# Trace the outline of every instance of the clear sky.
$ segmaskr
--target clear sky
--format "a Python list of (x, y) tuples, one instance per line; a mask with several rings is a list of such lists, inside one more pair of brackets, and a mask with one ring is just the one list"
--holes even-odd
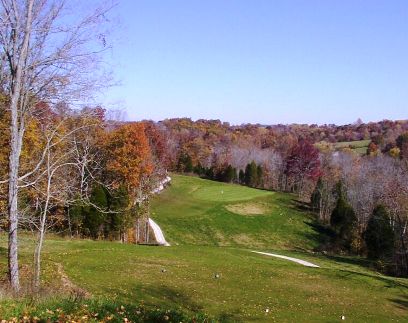
[(103, 99), (105, 103), (113, 103), (126, 110), (129, 120), (151, 119), (156, 120), (175, 117), (218, 119), (236, 124), (251, 122), (264, 124), (287, 123), (350, 123), (361, 117), (365, 122), (386, 119), (408, 119), (408, 0), (183, 0), (120, 0), (115, 12), (121, 22), (114, 35), (118, 40), (109, 56), (116, 77), (123, 84), (108, 91)]

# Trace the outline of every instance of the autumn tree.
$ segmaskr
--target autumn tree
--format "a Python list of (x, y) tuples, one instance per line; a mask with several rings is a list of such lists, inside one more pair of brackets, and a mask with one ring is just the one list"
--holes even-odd
[(96, 67), (100, 61), (101, 51), (106, 46), (106, 40), (100, 27), (107, 21), (105, 15), (107, 8), (99, 8), (82, 19), (78, 17), (77, 10), (72, 18), (73, 23), (67, 26), (67, 2), (46, 0), (42, 1), (28, 0), (3, 0), (0, 4), (0, 14), (2, 25), (0, 32), (0, 66), (2, 86), (2, 91), (8, 99), (7, 109), (10, 114), (9, 126), (10, 130), (8, 173), (4, 181), (8, 186), (8, 229), (9, 233), (8, 256), (9, 278), (12, 289), (16, 292), (20, 289), (18, 263), (18, 235), (19, 209), (18, 205), (19, 183), (26, 175), (21, 173), (20, 166), (20, 159), (23, 146), (23, 140), (27, 123), (32, 114), (32, 109), (38, 101), (55, 102), (63, 98), (67, 100), (84, 99), (97, 87), (104, 86), (108, 83), (101, 80), (101, 75)]
[(291, 183), (292, 189), (300, 193), (303, 192), (304, 187), (306, 183), (306, 180), (317, 180), (320, 175), (320, 166), (319, 153), (318, 149), (314, 147), (311, 143), (305, 140), (300, 140), (298, 144), (292, 149), (290, 154), (286, 159), (286, 166), (285, 173), (288, 177)]
[(142, 177), (146, 174), (150, 174), (152, 169), (149, 143), (145, 133), (145, 129), (143, 123), (132, 122), (122, 125), (108, 134), (106, 146), (109, 156), (106, 169), (112, 173), (112, 180), (115, 186), (118, 186), (123, 183), (129, 191), (133, 191), (140, 183)]
[(400, 135), (396, 140), (396, 144), (397, 146), (400, 150), (400, 154), (401, 158), (408, 159), (408, 132), (405, 133)]
[[(129, 197), (129, 205), (123, 210), (125, 214), (129, 214), (129, 210), (135, 207), (138, 201), (142, 202), (147, 199), (152, 189), (149, 181), (149, 177), (153, 171), (151, 152), (148, 140), (146, 136), (145, 127), (143, 123), (132, 122), (120, 126), (108, 135), (106, 147), (108, 157), (106, 166), (113, 188), (117, 190), (125, 188)], [(126, 227), (121, 228), (122, 236)], [(125, 224), (126, 220), (121, 222)]]

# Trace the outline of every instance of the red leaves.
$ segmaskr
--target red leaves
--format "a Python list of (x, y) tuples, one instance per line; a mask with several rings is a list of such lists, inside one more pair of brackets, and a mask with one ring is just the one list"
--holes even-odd
[(300, 140), (297, 145), (293, 147), (290, 154), (286, 160), (286, 167), (285, 171), (286, 175), (290, 176), (299, 177), (304, 177), (315, 180), (321, 175), (319, 153), (318, 149), (309, 142), (305, 140)]

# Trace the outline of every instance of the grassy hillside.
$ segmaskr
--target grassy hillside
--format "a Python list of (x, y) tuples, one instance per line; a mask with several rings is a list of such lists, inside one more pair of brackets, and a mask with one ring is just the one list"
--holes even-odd
[[(283, 260), (261, 256), (241, 249), (200, 246), (155, 247), (124, 245), (117, 243), (85, 241), (70, 241), (53, 238), (47, 242), (45, 258), (46, 267), (48, 271), (47, 280), (58, 293), (64, 293), (64, 289), (55, 285), (58, 277), (57, 265), (62, 264), (66, 273), (74, 283), (86, 289), (94, 298), (122, 304), (128, 309), (130, 303), (153, 309), (176, 309), (187, 313), (204, 312), (218, 320), (228, 322), (242, 321), (289, 322), (299, 321), (336, 322), (342, 314), (351, 322), (372, 322), (403, 321), (407, 313), (408, 284), (406, 280), (380, 276), (360, 266), (357, 260), (347, 258), (331, 259), (324, 257), (288, 252), (284, 253), (318, 263), (322, 268), (309, 268)], [(11, 303), (22, 313), (24, 305), (29, 311), (36, 307), (32, 302), (18, 303), (3, 300), (0, 304), (0, 313), (6, 314), (12, 311)], [(61, 308), (57, 301), (53, 300), (41, 306), (38, 315), (49, 309)], [(27, 237), (24, 241), (23, 260), (29, 261), (28, 247), (32, 244)], [(220, 278), (215, 278), (215, 273), (219, 274)]]
[(291, 195), (253, 189), (237, 185), (233, 185), (210, 181), (193, 177), (174, 175), (171, 187), (155, 198), (152, 203), (152, 218), (159, 223), (171, 244), (185, 244), (248, 247), (288, 249), (311, 249), (318, 245), (319, 235), (313, 228), (313, 217), (300, 209), (301, 205), (296, 204)]
[(368, 146), (371, 141), (372, 140), (361, 140), (357, 141), (341, 142), (331, 143), (325, 142), (325, 141), (317, 143), (316, 147), (323, 150), (329, 148), (333, 150), (337, 150), (350, 149), (357, 154), (362, 155), (366, 154)]
[[(338, 322), (342, 314), (350, 322), (405, 322), (408, 314), (408, 280), (383, 276), (370, 270), (367, 263), (359, 258), (326, 256), (308, 251), (318, 244), (319, 236), (313, 229), (313, 217), (299, 209), (292, 196), (202, 180), (190, 177), (173, 176), (172, 186), (153, 200), (153, 217), (162, 227), (172, 247), (155, 247), (128, 245), (112, 242), (72, 240), (51, 237), (45, 245), (44, 266), (46, 272), (44, 284), (49, 290), (58, 291), (55, 296), (39, 304), (25, 299), (13, 301), (6, 297), (0, 298), (0, 318), (31, 313), (44, 317), (55, 314), (58, 307), (65, 312), (81, 313), (82, 321), (109, 318), (111, 312), (119, 313), (113, 321), (123, 321), (124, 316), (141, 321), (150, 321), (142, 314), (145, 308), (155, 315), (151, 322), (187, 322), (169, 314), (161, 315), (169, 309), (180, 311), (190, 316), (202, 312), (221, 322)], [(62, 268), (71, 282), (87, 291), (96, 302), (63, 300), (67, 292), (58, 267)], [(321, 268), (308, 268), (292, 262), (251, 253), (248, 249), (270, 251), (307, 260), (319, 265)], [(23, 277), (28, 277), (31, 269), (27, 264), (32, 260), (33, 238), (27, 234), (22, 237), (21, 253)], [(5, 235), (0, 235), (0, 271), (6, 273), (5, 251), (7, 245)], [(46, 309), (51, 309), (54, 314), (49, 314)], [(85, 315), (92, 309), (92, 315)], [(126, 310), (121, 310), (122, 303)]]

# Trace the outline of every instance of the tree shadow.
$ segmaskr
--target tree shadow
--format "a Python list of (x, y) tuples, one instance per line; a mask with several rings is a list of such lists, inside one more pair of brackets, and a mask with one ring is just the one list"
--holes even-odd
[(404, 310), (408, 310), (408, 296), (406, 295), (402, 295), (400, 298), (388, 299), (392, 302), (399, 308)]
[[(408, 288), (408, 281), (406, 282), (402, 280), (398, 280), (398, 278), (390, 276), (381, 276), (374, 271), (370, 272), (361, 272), (350, 269), (340, 269), (339, 274), (342, 277), (359, 276), (374, 279), (380, 281), (384, 284), (386, 288), (401, 288), (405, 289)], [(330, 256), (326, 255), (325, 258), (339, 262), (341, 262), (371, 269), (370, 265), (370, 261), (365, 259), (359, 258), (353, 259), (344, 257), (336, 256)]]
[(371, 269), (372, 267), (372, 262), (369, 260), (364, 258), (358, 257), (349, 257), (334, 255), (325, 255), (325, 258), (332, 261), (343, 263), (347, 264), (360, 266), (362, 267)]
[[(167, 286), (149, 286), (144, 288), (144, 294), (152, 297), (155, 299), (166, 299), (166, 307), (168, 306), (174, 309), (182, 309), (185, 311), (196, 313), (204, 312), (204, 307), (190, 296), (185, 294), (180, 290)], [(216, 316), (217, 322), (227, 323), (230, 322), (244, 322), (240, 316), (241, 313), (237, 310), (232, 312), (223, 312)], [(158, 304), (150, 304), (146, 301), (146, 305), (151, 305), (155, 306)]]
[(305, 212), (311, 212), (312, 210), (309, 203), (303, 202), (296, 199), (291, 199), (291, 206), (298, 211)]
[(151, 296), (156, 299), (165, 299), (166, 303), (170, 303), (172, 308), (182, 308), (194, 312), (198, 312), (203, 310), (203, 306), (181, 291), (167, 286), (149, 286), (144, 288), (144, 294)]
[(240, 322), (244, 322), (238, 315), (230, 313), (221, 313), (217, 318), (217, 322), (224, 323)]
[(314, 218), (312, 222), (306, 221), (303, 223), (312, 228), (312, 229), (315, 234), (314, 236), (317, 237), (317, 241), (321, 244), (325, 244), (330, 242), (335, 236), (335, 235), (334, 231), (327, 227), (317, 222)]

